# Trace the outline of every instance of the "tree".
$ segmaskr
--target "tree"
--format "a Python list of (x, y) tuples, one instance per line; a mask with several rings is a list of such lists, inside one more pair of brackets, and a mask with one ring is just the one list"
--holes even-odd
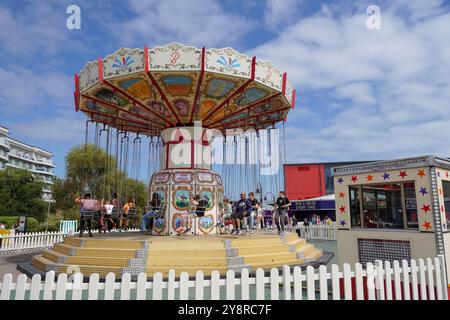
[(45, 217), (46, 202), (42, 200), (42, 193), (43, 183), (34, 179), (31, 173), (23, 169), (11, 168), (9, 167), (0, 172), (0, 214), (5, 216), (20, 215), (24, 215), (34, 217), (39, 221), (43, 221)]
[(102, 199), (111, 199), (115, 192), (118, 196), (122, 204), (129, 198), (134, 198), (138, 207), (143, 207), (147, 200), (148, 195), (146, 185), (140, 181), (128, 178), (124, 172), (116, 169), (117, 162), (114, 156), (110, 156), (102, 149), (98, 148), (93, 145), (83, 145), (72, 148), (66, 156), (66, 179), (56, 179), (52, 187), (53, 197), (55, 201), (55, 208), (62, 210), (64, 214), (72, 215), (77, 211), (78, 205), (73, 201), (77, 197), (89, 191), (95, 198)]
[[(71, 149), (66, 157), (66, 173), (67, 179), (73, 186), (78, 188), (78, 193), (90, 192), (94, 196), (103, 198), (111, 195), (113, 187), (115, 186), (116, 166), (116, 161), (114, 157), (107, 154), (104, 150), (93, 145), (89, 144), (75, 147)], [(122, 177), (123, 173), (117, 172), (118, 176)]]

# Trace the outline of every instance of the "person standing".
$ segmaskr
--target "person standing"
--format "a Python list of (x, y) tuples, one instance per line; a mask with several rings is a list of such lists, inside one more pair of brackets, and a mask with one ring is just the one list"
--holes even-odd
[(96, 202), (95, 199), (91, 199), (91, 195), (90, 193), (86, 193), (84, 197), (84, 198), (79, 197), (75, 199), (75, 202), (81, 205), (81, 211), (80, 209), (81, 214), (80, 223), (80, 230), (79, 237), (82, 237), (84, 232), (85, 226), (86, 223), (87, 225), (89, 235), (89, 237), (92, 237), (91, 227), (92, 223), (93, 215), (96, 208), (95, 207)]
[(287, 214), (287, 210), (288, 210), (291, 204), (289, 200), (285, 195), (285, 191), (279, 191), (279, 196), (276, 201), (275, 206), (275, 223), (277, 227), (278, 231), (278, 235), (284, 236), (285, 234), (285, 226), (284, 221)]
[(249, 222), (250, 230), (250, 234), (253, 234), (254, 224), (254, 219), (257, 215), (257, 213), (260, 207), (260, 203), (259, 202), (255, 197), (253, 192), (250, 192), (249, 195), (249, 200), (252, 206), (252, 211), (250, 215), (247, 220)]
[(252, 208), (252, 206), (250, 202), (246, 197), (246, 196), (245, 192), (241, 192), (239, 201), (234, 202), (234, 212), (232, 216), (233, 220), (234, 220), (235, 228), (230, 234), (236, 233), (236, 235), (239, 235), (242, 231), (242, 227), (241, 220), (247, 215), (251, 214)]
[(103, 205), (104, 209), (104, 213), (103, 222), (104, 226), (103, 229), (105, 234), (107, 229), (110, 232), (112, 228), (115, 228), (115, 224), (112, 218), (112, 212), (114, 208), (114, 205), (111, 204), (110, 201), (107, 200), (105, 204)]
[(126, 230), (127, 228), (128, 230), (128, 215), (131, 208), (135, 208), (135, 205), (133, 199), (129, 198), (127, 202), (123, 207), (123, 211), (119, 226), (121, 231), (124, 226)]

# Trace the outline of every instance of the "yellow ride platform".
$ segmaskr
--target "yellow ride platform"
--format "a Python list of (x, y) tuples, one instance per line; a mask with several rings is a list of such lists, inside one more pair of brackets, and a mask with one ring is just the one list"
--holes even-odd
[(323, 252), (299, 237), (294, 233), (289, 233), (284, 237), (275, 236), (274, 232), (261, 231), (253, 234), (237, 235), (180, 236), (176, 237), (158, 236), (147, 236), (140, 233), (121, 233), (95, 234), (93, 238), (66, 237), (64, 242), (55, 245), (41, 254), (33, 257), (31, 265), (43, 272), (54, 270), (58, 273), (72, 273), (77, 270), (87, 276), (93, 273), (98, 273), (102, 278), (110, 272), (115, 273), (118, 277), (127, 272), (134, 276), (144, 271), (151, 278), (155, 272), (161, 272), (166, 278), (170, 269), (175, 270), (177, 276), (183, 271), (188, 272), (190, 276), (194, 276), (199, 269), (208, 275), (216, 269), (222, 276), (230, 269), (238, 271), (245, 267), (254, 272), (257, 268), (269, 269), (274, 267), (278, 268), (284, 266), (305, 265), (318, 262), (323, 257)]

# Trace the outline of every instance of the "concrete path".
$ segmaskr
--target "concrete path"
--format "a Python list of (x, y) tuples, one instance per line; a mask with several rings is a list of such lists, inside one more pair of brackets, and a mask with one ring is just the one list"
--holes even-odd
[(2, 282), (3, 276), (6, 273), (11, 273), (13, 276), (15, 278), (22, 273), (16, 269), (18, 263), (28, 262), (31, 261), (32, 257), (35, 255), (42, 253), (42, 250), (37, 250), (30, 252), (23, 253), (25, 252), (18, 253), (4, 254), (0, 254), (0, 282)]

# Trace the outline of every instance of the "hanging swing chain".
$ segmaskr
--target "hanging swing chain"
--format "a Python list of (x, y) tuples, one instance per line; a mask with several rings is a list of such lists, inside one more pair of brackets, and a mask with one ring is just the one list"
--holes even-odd
[(87, 168), (86, 163), (88, 155), (88, 145), (89, 139), (88, 141), (89, 133), (89, 123), (94, 123), (92, 117), (87, 120), (86, 121), (85, 128), (85, 132), (84, 151), (84, 159), (83, 163), (82, 172), (83, 172), (82, 177), (80, 180), (80, 184), (82, 189), (81, 192), (83, 193), (87, 183)]
[[(100, 179), (100, 175), (103, 174), (103, 178), (102, 195), (103, 200), (105, 198), (106, 188), (107, 163), (107, 160), (108, 156), (106, 156), (105, 161), (105, 167), (102, 173), (102, 170), (98, 170), (98, 176)], [(100, 149), (101, 147), (101, 143), (102, 133), (105, 132), (107, 133), (106, 146), (106, 154), (108, 154), (109, 132), (107, 128), (106, 130), (106, 126), (107, 125), (103, 124), (103, 128), (99, 130), (98, 135), (98, 142), (97, 140), (98, 148)], [(100, 152), (101, 151), (99, 150), (96, 151)]]

